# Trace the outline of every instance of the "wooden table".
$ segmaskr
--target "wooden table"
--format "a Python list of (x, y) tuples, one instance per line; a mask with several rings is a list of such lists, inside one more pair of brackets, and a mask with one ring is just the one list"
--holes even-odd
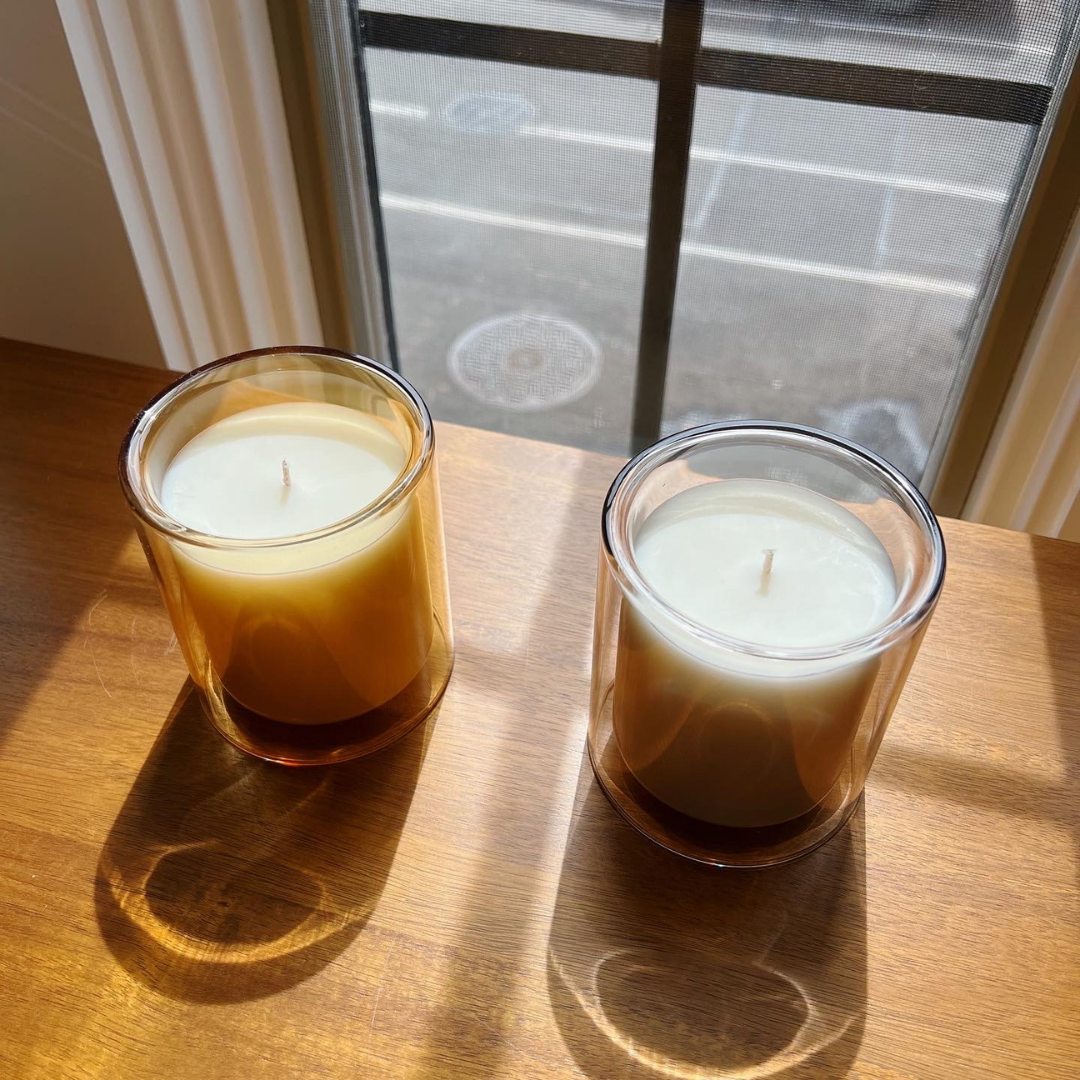
[(623, 824), (596, 789), (583, 751), (599, 505), (619, 462), (580, 451), (444, 425), (438, 437), (459, 660), (440, 713), (406, 740), (376, 758), (327, 770), (281, 770), (237, 754), (203, 721), (114, 477), (117, 446), (133, 414), (166, 380), (166, 373), (10, 345), (0, 366), (0, 578), (3, 678), (0, 695), (0, 1076), (14, 1080), (81, 1078), (548, 1077), (756, 1076), (902, 1078), (1076, 1077), (1080, 1068), (1080, 936), (1077, 901), (1080, 747), (1080, 546), (947, 521), (950, 566), (944, 596), (872, 774), (864, 808), (832, 843), (801, 863), (762, 873), (707, 872), (656, 849)]

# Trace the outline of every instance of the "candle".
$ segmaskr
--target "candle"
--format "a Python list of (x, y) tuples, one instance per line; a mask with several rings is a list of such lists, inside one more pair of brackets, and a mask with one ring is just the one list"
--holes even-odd
[(403, 474), (407, 454), (395, 435), (377, 419), (357, 410), (321, 401), (291, 401), (248, 409), (211, 424), (183, 446), (165, 469), (160, 485), (160, 504), (179, 524), (224, 541), (284, 541), (273, 545), (177, 544), (175, 563), (184, 588), (180, 592), (205, 642), (207, 658), (227, 691), (244, 707), (272, 720), (293, 724), (326, 724), (351, 718), (383, 705), (407, 687), (423, 669), (432, 642), (433, 616), (421, 513), (411, 497), (386, 514), (301, 542), (287, 542), (338, 523), (377, 501)]
[[(643, 521), (631, 545), (639, 572), (656, 598), (706, 631), (700, 634), (645, 596), (623, 598), (614, 681), (612, 720), (616, 742), (628, 769), (655, 798), (692, 817), (724, 826), (767, 826), (795, 819), (820, 803), (841, 774), (875, 682), (879, 664), (875, 657), (832, 657), (798, 665), (796, 675), (781, 669), (792, 664), (762, 653), (778, 650), (824, 650), (867, 634), (887, 621), (897, 600), (897, 583), (889, 555), (870, 529), (846, 509), (821, 494), (787, 483), (765, 480), (721, 480), (687, 488), (660, 505)], [(711, 633), (747, 644), (747, 649), (726, 647), (708, 639)]]

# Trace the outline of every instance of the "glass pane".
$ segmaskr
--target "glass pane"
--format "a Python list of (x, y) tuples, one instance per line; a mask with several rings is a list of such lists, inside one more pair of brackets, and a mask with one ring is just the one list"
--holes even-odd
[(705, 48), (740, 50), (1047, 84), (1057, 76), (1064, 37), (1075, 20), (1077, 5), (1074, 0), (827, 0), (708, 0), (702, 37)]
[(637, 40), (655, 40), (660, 36), (663, 0), (503, 0), (365, 0), (359, 5), (364, 10), (396, 13), (500, 26), (517, 26)]
[[(694, 25), (692, 0), (671, 0), (673, 42), (660, 42), (664, 4), (656, 0), (360, 0), (359, 11), (385, 251), (358, 242), (358, 263), (386, 268), (401, 367), (443, 419), (619, 453), (630, 448), (635, 385), (646, 395), (660, 382), (666, 325), (672, 326), (660, 431), (636, 430), (635, 441), (716, 418), (761, 417), (793, 420), (831, 429), (874, 447), (923, 484), (931, 481), (967, 385), (968, 374), (1075, 54), (1080, 0), (704, 0), (704, 22), (677, 282), (673, 310), (665, 310), (664, 254), (679, 238), (663, 213), (655, 220), (648, 335), (660, 351), (638, 358), (649, 227), (657, 83), (641, 76)], [(677, 194), (681, 159), (678, 92), (660, 134), (665, 180)], [(558, 33), (625, 39), (595, 57)], [(1025, 122), (907, 111), (908, 98), (924, 106)], [(664, 62), (655, 68), (676, 85), (690, 69)], [(512, 33), (455, 30), (454, 22), (513, 29)], [(648, 427), (655, 400), (641, 400), (637, 422)], [(560, 63), (594, 66), (605, 75), (560, 69)], [(364, 9), (401, 18), (361, 17)]]
[(664, 412), (665, 432), (718, 418), (774, 418), (810, 424), (843, 433), (879, 451), (918, 482), (942, 422), (951, 420), (950, 393), (966, 375), (967, 349), (981, 297), (1001, 252), (1015, 192), (1029, 160), (1035, 128), (1019, 125), (699, 88)]
[(424, 394), (437, 417), (483, 427), (622, 453), (628, 444), (642, 290), (656, 88), (653, 82), (371, 49), (365, 52), (401, 370)]

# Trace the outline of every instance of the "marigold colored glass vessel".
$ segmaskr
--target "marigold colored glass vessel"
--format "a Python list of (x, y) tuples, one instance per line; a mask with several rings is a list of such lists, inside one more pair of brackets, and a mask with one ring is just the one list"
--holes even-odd
[(454, 658), (433, 424), (425, 402), (403, 378), (371, 360), (324, 348), (283, 347), (237, 354), (188, 373), (151, 402), (129, 430), (120, 455), (120, 479), (190, 672), (210, 721), (231, 743), (258, 757), (294, 765), (329, 763), (369, 754), (398, 739), (430, 713), (445, 690)]

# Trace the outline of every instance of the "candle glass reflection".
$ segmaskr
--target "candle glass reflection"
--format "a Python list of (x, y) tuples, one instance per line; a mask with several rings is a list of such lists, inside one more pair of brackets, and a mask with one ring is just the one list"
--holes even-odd
[(612, 804), (638, 830), (671, 850), (708, 864), (749, 867), (779, 864), (811, 851), (835, 833), (852, 814), (942, 588), (945, 549), (937, 520), (917, 488), (881, 458), (853, 443), (813, 429), (765, 422), (710, 425), (671, 436), (640, 453), (617, 476), (604, 503), (597, 587), (588, 747), (595, 774)]
[(233, 744), (256, 756), (288, 764), (320, 764), (363, 756), (397, 740), (430, 713), (445, 689), (452, 665), (453, 647), (433, 426), (424, 401), (405, 380), (373, 361), (328, 349), (283, 347), (238, 354), (191, 372), (161, 394), (136, 418), (120, 453), (120, 476), (148, 560), (159, 585), (180, 646), (210, 722)]

